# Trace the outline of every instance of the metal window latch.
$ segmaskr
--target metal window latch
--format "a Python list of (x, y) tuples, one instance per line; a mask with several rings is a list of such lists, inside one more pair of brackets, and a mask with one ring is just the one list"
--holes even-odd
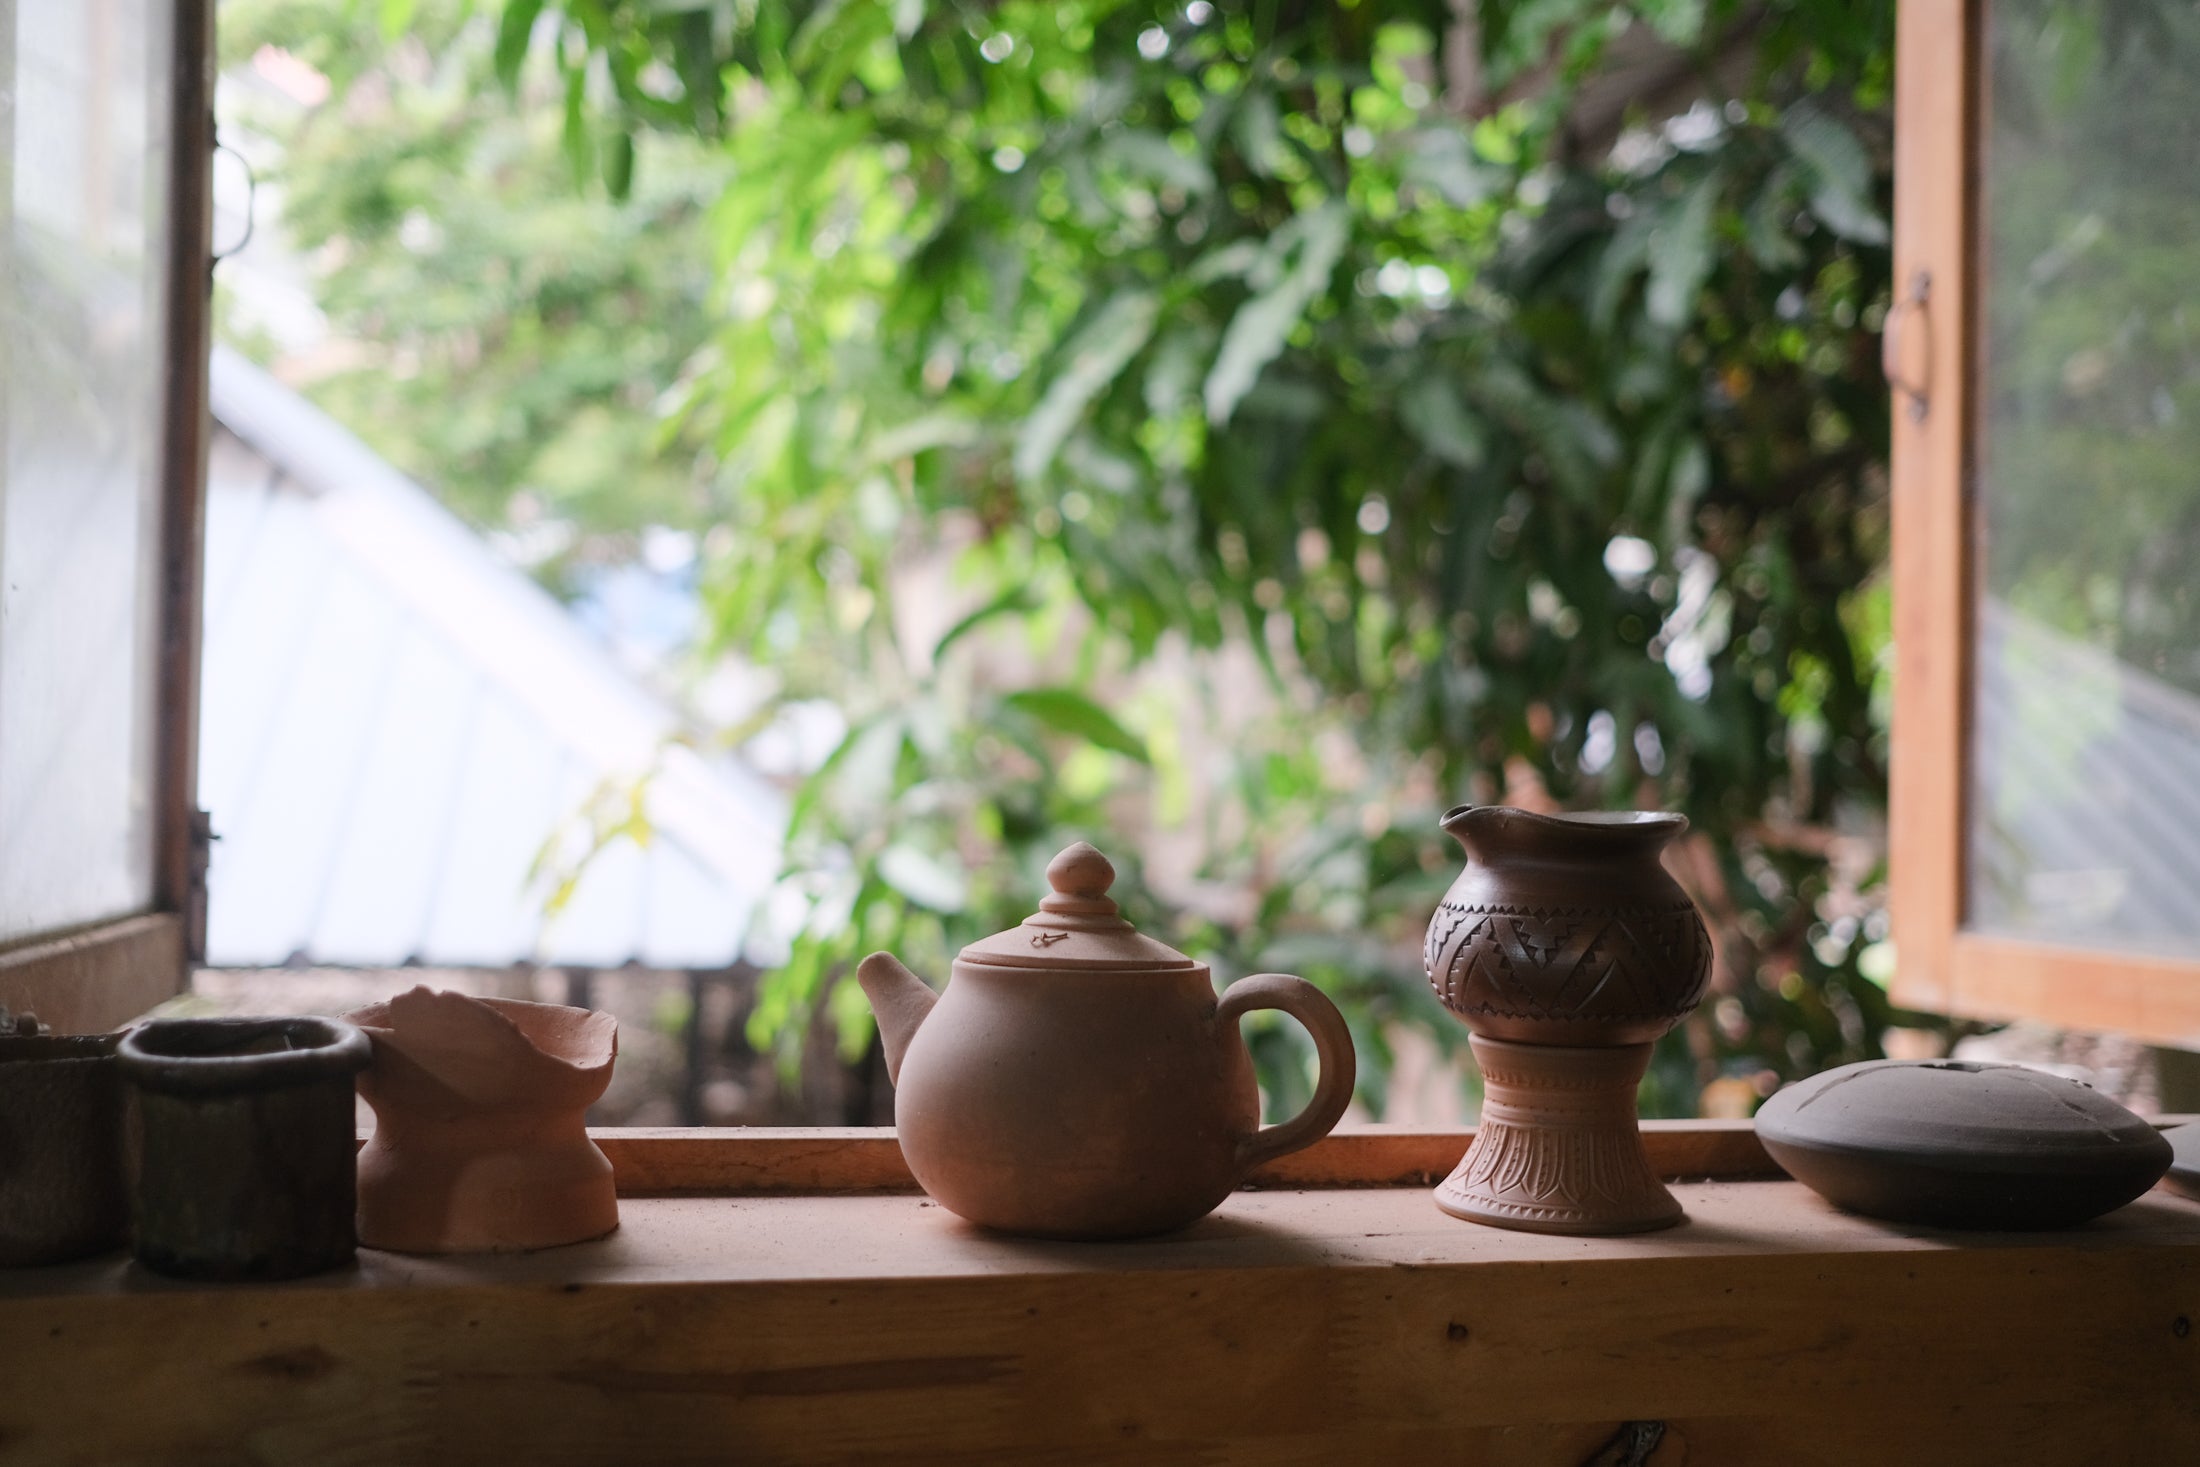
[(206, 939), (208, 903), (208, 874), (211, 858), (211, 845), (218, 837), (213, 831), (210, 812), (194, 808), (190, 817), (187, 894), (184, 914), (187, 961), (195, 965), (204, 962)]
[[(1928, 414), (1934, 352), (1930, 307), (1931, 271), (1920, 268), (1912, 274), (1907, 288), (1889, 309), (1882, 332), (1882, 371), (1893, 392), (1904, 401), (1911, 422), (1922, 422)], [(1922, 344), (1922, 359), (1917, 376), (1908, 375), (1903, 359), (1903, 321), (1913, 314), (1916, 318), (1916, 332)]]

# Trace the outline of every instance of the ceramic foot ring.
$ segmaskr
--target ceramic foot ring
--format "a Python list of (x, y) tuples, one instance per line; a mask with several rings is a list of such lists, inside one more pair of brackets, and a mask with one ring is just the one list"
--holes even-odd
[(1436, 1191), (1437, 1205), (1455, 1217), (1513, 1229), (1563, 1234), (1607, 1235), (1655, 1230), (1681, 1221), (1683, 1209), (1651, 1169), (1636, 1119), (1636, 1091), (1651, 1055), (1651, 1044), (1598, 1048), (1570, 1048), (1513, 1044), (1477, 1036), (1469, 1039), (1484, 1077), (1485, 1098), (1475, 1138), (1458, 1167)]

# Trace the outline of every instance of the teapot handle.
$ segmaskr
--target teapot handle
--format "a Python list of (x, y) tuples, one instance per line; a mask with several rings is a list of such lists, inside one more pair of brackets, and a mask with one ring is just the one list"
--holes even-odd
[(1340, 1012), (1326, 995), (1302, 978), (1277, 972), (1247, 976), (1228, 987), (1218, 1004), (1217, 1019), (1226, 1040), (1237, 1041), (1237, 1022), (1247, 1011), (1276, 1008), (1298, 1020), (1316, 1042), (1318, 1071), (1313, 1097), (1298, 1115), (1277, 1125), (1262, 1127), (1239, 1143), (1238, 1158), (1244, 1171), (1312, 1144), (1328, 1133), (1343, 1115), (1353, 1095), (1356, 1078), (1356, 1058), (1350, 1032)]

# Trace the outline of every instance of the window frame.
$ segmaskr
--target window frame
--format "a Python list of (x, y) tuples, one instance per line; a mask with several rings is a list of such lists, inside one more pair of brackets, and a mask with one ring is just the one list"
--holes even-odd
[(1980, 365), (1976, 275), (1984, 0), (1906, 0), (1897, 11), (1894, 274), (1897, 296), (1884, 345), (1895, 397), (1891, 448), (1894, 740), (1890, 778), (1890, 908), (1899, 961), (1891, 994), (1906, 1007), (1983, 1019), (2032, 1019), (2068, 1028), (2117, 1032), (2162, 1044), (2200, 1045), (2200, 962), (2011, 938), (1966, 929), (1966, 851), (1980, 501), (1972, 445)]
[(49, 1027), (65, 1032), (91, 1032), (116, 1027), (183, 989), (204, 940), (206, 826), (196, 801), (197, 728), (205, 476), (209, 435), (207, 389), (211, 287), (214, 0), (175, 0), (170, 109), (169, 193), (158, 485), (158, 576), (155, 590), (154, 817), (152, 901), (149, 910), (56, 933), (37, 934), (0, 949), (0, 1006), (15, 1014), (34, 1013)]

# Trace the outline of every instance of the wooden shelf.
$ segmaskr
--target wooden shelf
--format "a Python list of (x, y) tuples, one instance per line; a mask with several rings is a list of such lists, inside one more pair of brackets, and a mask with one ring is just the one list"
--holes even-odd
[[(915, 1194), (631, 1197), (613, 1238), (533, 1255), (459, 1261), (363, 1252), (356, 1268), (284, 1285), (205, 1287), (152, 1278), (121, 1259), (0, 1274), (0, 1350), (12, 1387), (0, 1404), (0, 1459), (35, 1461), (979, 1463), (1502, 1463), (2115, 1462), (2200, 1460), (2200, 1204), (2158, 1192), (2091, 1226), (2054, 1234), (1980, 1235), (1899, 1229), (1840, 1215), (1789, 1181), (1680, 1183), (1687, 1224), (1638, 1239), (1561, 1239), (1486, 1229), (1441, 1215), (1421, 1186), (1244, 1191), (1186, 1233), (1127, 1245), (1043, 1243), (984, 1236)], [(856, 1136), (832, 1165), (876, 1168), (875, 1136)], [(1337, 1155), (1403, 1145), (1392, 1139), (1336, 1142)], [(1598, 1455), (1629, 1432), (1656, 1450)], [(754, 1146), (794, 1148), (798, 1137), (750, 1136)], [(837, 1150), (810, 1132), (813, 1159)]]

